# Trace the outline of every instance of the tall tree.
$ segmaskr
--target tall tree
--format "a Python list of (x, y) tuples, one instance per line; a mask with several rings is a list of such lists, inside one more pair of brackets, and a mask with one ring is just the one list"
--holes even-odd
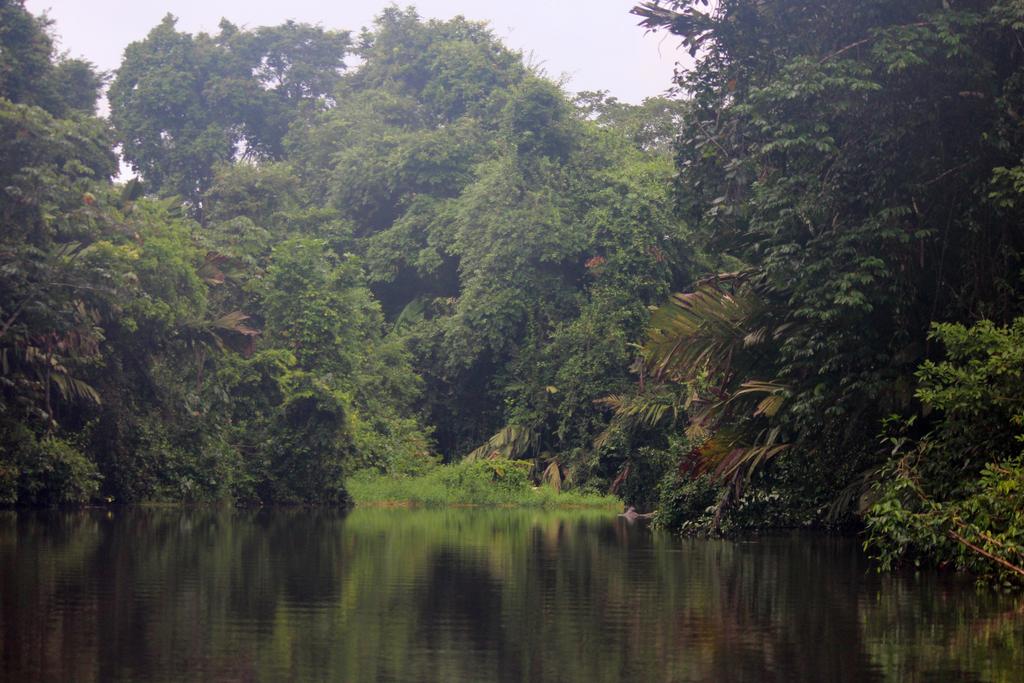
[[(1024, 66), (1019, 3), (990, 0), (971, 2), (764, 2), (686, 0), (643, 3), (633, 10), (648, 28), (673, 32), (697, 59), (695, 67), (680, 74), (678, 86), (692, 98), (692, 111), (677, 142), (677, 205), (704, 237), (707, 250), (729, 254), (742, 269), (745, 296), (719, 284), (680, 298), (656, 323), (650, 351), (658, 366), (682, 372), (677, 376), (691, 381), (709, 369), (716, 372), (716, 400), (729, 405), (709, 427), (722, 437), (704, 452), (714, 463), (761, 465), (777, 455), (781, 470), (804, 471), (820, 507), (885, 459), (872, 438), (886, 414), (914, 412), (914, 373), (920, 362), (936, 351), (927, 334), (932, 320), (971, 322), (983, 317), (1006, 323), (1022, 311), (1022, 232), (1011, 228), (1022, 220), (1017, 177), (1024, 148), (1018, 112)], [(739, 349), (760, 345), (745, 367), (723, 363), (736, 342)], [(687, 344), (698, 344), (708, 354), (694, 354)], [(738, 300), (757, 302), (740, 310)], [(747, 399), (749, 410), (734, 410)]]
[(273, 159), (281, 154), (281, 142), (291, 120), (301, 112), (304, 103), (327, 107), (343, 67), (349, 35), (296, 23), (246, 32), (223, 20), (217, 36), (187, 34), (176, 30), (176, 18), (169, 14), (143, 41), (130, 44), (109, 92), (111, 120), (119, 136), (124, 157), (155, 192), (179, 195), (190, 202), (197, 216), (202, 218), (202, 196), (211, 186), (215, 165), (241, 156)]
[(0, 45), (4, 46), (0, 54), (0, 96), (12, 102), (39, 106), (55, 116), (62, 117), (73, 112), (93, 114), (102, 82), (93, 65), (83, 60), (57, 57), (50, 31), (53, 23), (45, 17), (35, 17), (24, 8), (24, 0), (1, 0), (0, 5)]

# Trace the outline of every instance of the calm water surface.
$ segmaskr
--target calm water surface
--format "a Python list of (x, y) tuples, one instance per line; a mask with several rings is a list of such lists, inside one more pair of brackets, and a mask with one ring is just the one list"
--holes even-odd
[(602, 513), (548, 513), (496, 510), (403, 511), (359, 510), (347, 516), (331, 511), (134, 510), (0, 514), (0, 679), (12, 681), (641, 681), (1024, 681), (1024, 602), (976, 591), (971, 584), (929, 574), (881, 577), (873, 573), (854, 540), (790, 534), (742, 542), (680, 540)]

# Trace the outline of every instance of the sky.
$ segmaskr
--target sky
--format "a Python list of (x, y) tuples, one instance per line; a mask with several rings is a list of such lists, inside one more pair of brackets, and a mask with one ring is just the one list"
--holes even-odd
[[(637, 103), (670, 87), (675, 63), (687, 56), (674, 37), (663, 34), (645, 34), (629, 11), (636, 0), (418, 0), (399, 4), (413, 4), (422, 17), (446, 19), (460, 14), (468, 18), (488, 21), (493, 31), (511, 48), (522, 50), (530, 64), (541, 66), (549, 77), (564, 81), (569, 91), (606, 90), (622, 101)], [(54, 20), (60, 48), (74, 57), (85, 58), (107, 71), (117, 68), (125, 46), (142, 38), (169, 12), (178, 17), (179, 31), (216, 33), (222, 16), (244, 28), (279, 24), (289, 19), (357, 32), (362, 27), (371, 25), (375, 15), (392, 2), (383, 0), (27, 0), (26, 5), (35, 15), (45, 11)]]

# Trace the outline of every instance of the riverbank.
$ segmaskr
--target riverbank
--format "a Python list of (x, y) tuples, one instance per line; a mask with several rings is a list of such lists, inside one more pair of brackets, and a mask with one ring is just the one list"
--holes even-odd
[(354, 474), (346, 481), (346, 487), (357, 507), (475, 507), (492, 506), (522, 508), (605, 509), (617, 512), (622, 510), (623, 502), (616, 496), (574, 491), (559, 491), (549, 486), (534, 487), (528, 476), (529, 463), (504, 460), (484, 460), (435, 467), (417, 476), (382, 474), (375, 471), (365, 471)]

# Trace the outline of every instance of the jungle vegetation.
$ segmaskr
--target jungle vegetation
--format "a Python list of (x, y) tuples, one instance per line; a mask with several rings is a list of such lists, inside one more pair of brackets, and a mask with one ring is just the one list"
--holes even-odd
[[(366, 469), (408, 485), (448, 464), (490, 472), (498, 489), (507, 471), (554, 490), (615, 494), (673, 528), (701, 532), (784, 526), (861, 528), (884, 567), (909, 561), (958, 566), (1005, 584), (1024, 579), (1024, 262), (1024, 6), (1017, 0), (661, 0), (632, 8), (643, 30), (664, 31), (693, 56), (667, 96), (627, 105), (602, 92), (568, 93), (475, 21), (421, 19), (413, 9), (390, 8), (359, 34), (296, 23), (244, 30), (224, 19), (215, 35), (180, 32), (170, 15), (127, 50), (113, 75), (55, 52), (51, 22), (31, 15), (20, 0), (1, 0), (0, 10), (0, 503), (26, 505), (163, 500), (347, 504), (346, 478)], [(95, 105), (105, 88), (111, 113), (100, 118)], [(119, 158), (136, 177), (116, 181)]]

